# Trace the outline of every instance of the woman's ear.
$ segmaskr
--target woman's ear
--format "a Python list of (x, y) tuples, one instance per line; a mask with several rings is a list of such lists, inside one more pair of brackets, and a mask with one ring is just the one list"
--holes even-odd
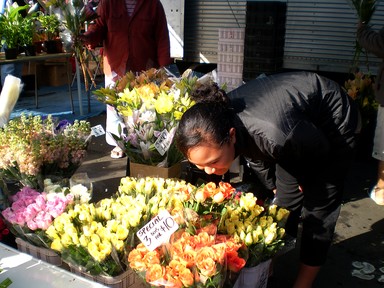
[(229, 134), (230, 138), (230, 142), (231, 144), (235, 144), (236, 142), (236, 129), (232, 127), (233, 128), (230, 128)]

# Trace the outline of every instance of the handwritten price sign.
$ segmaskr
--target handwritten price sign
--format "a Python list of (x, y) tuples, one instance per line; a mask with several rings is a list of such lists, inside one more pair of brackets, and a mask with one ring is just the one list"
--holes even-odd
[(164, 243), (168, 242), (171, 236), (179, 227), (179, 226), (167, 210), (161, 212), (142, 228), (137, 232), (137, 236), (141, 241), (147, 248), (148, 250), (152, 251)]

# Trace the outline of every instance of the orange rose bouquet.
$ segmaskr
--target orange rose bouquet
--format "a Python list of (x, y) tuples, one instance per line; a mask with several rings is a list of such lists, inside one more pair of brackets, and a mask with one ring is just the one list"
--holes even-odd
[(153, 251), (149, 251), (143, 244), (139, 244), (136, 249), (130, 252), (128, 259), (131, 268), (137, 272), (144, 278), (146, 282), (154, 286), (179, 287), (223, 287), (226, 276), (227, 268), (236, 272), (240, 271), (247, 261), (239, 255), (238, 250), (243, 246), (235, 242), (233, 238), (225, 235), (216, 235), (217, 226), (212, 224), (196, 231), (196, 234), (193, 235), (183, 229), (176, 232), (173, 236), (169, 244), (163, 245), (157, 248)]

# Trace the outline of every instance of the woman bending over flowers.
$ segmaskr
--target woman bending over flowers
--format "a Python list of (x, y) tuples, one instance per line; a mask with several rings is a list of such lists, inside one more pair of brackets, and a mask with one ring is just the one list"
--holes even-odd
[(321, 266), (325, 262), (327, 253), (331, 243), (337, 219), (339, 215), (344, 181), (353, 153), (358, 114), (353, 102), (338, 84), (313, 73), (297, 72), (293, 73), (283, 73), (253, 80), (233, 91), (228, 95), (214, 83), (197, 89), (191, 96), (197, 103), (186, 111), (181, 118), (176, 136), (176, 144), (187, 159), (208, 174), (224, 175), (229, 169), (236, 156), (243, 156), (256, 175), (269, 190), (276, 190), (275, 204), (291, 211), (286, 224), (287, 233), (296, 236), (299, 217), (302, 216), (303, 226), (301, 243), (300, 268), (294, 287), (311, 287)]

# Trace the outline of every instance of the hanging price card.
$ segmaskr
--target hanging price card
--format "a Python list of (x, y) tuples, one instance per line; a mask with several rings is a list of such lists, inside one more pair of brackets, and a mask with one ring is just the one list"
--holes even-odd
[(148, 250), (152, 251), (164, 243), (168, 242), (171, 236), (179, 227), (179, 226), (175, 221), (168, 211), (164, 210), (156, 216), (148, 223), (140, 229), (137, 233), (138, 238), (140, 239), (142, 243), (146, 246)]

